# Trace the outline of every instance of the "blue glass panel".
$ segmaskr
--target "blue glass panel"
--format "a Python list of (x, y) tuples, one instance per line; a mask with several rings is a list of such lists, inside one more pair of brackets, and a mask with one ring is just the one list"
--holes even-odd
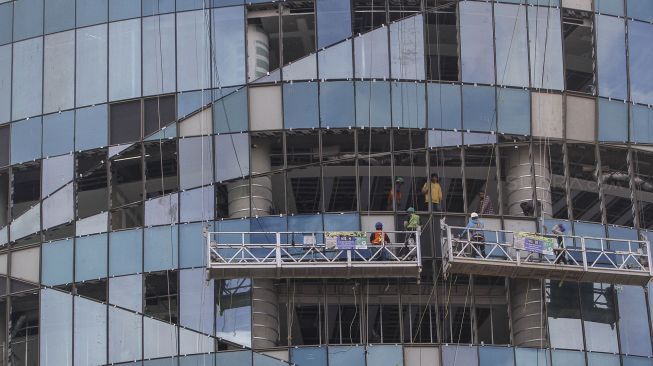
[(520, 6), (496, 4), (494, 11), (494, 19), (496, 50), (496, 60), (497, 84), (502, 85), (529, 87), (528, 52), (528, 45), (526, 23), (526, 15), (527, 11), (525, 6)]
[(187, 116), (187, 115), (199, 110), (201, 107), (206, 105), (211, 102), (212, 98), (212, 91), (206, 90), (203, 92), (199, 91), (191, 92), (179, 93), (177, 96), (177, 113), (180, 119)]
[(135, 275), (114, 277), (109, 279), (109, 304), (118, 306), (132, 310), (136, 312), (143, 312), (143, 278), (141, 274)]
[(350, 231), (360, 230), (360, 219), (358, 214), (324, 214), (324, 230), (327, 231)]
[(241, 365), (245, 366), (252, 365), (252, 351), (233, 351), (231, 352), (221, 352), (216, 354), (216, 361), (218, 365)]
[(581, 312), (583, 317), (583, 321), (586, 347), (588, 351), (615, 353), (619, 353), (616, 324), (617, 320), (614, 303), (616, 302), (615, 295), (616, 292), (613, 285), (600, 283), (580, 283)]
[(144, 17), (147, 16), (168, 13), (175, 12), (175, 0), (142, 0), (142, 14)]
[(459, 6), (460, 16), (460, 35), (461, 49), (462, 81), (467, 82), (475, 82), (489, 84), (493, 84), (495, 80), (494, 69), (494, 56), (492, 21), (492, 4), (487, 3), (465, 2), (461, 2)]
[[(651, 356), (651, 340), (650, 333), (647, 322), (643, 322), (642, 319), (646, 319), (647, 315), (646, 306), (646, 298), (643, 287), (635, 286), (623, 286), (617, 293), (619, 316), (619, 330), (622, 353), (637, 356)], [(638, 235), (634, 229), (635, 239)]]
[(142, 272), (142, 258), (143, 253), (142, 238), (142, 230), (138, 229), (110, 233), (109, 253), (110, 257), (109, 270), (111, 276), (131, 274)]
[(531, 348), (515, 348), (515, 355), (516, 365), (521, 366), (550, 366), (551, 364), (550, 354), (549, 354), (548, 350), (539, 349)]
[(294, 83), (292, 84), (283, 84), (283, 91), (284, 126), (286, 129), (293, 128), (310, 128), (319, 126), (318, 117), (318, 98), (317, 83)]
[(13, 123), (11, 127), (11, 163), (15, 164), (40, 158), (41, 156), (41, 137), (42, 121), (40, 117)]
[[(627, 8), (629, 17), (650, 22), (653, 21), (653, 3), (649, 0), (627, 0)], [(615, 0), (613, 1), (619, 1)]]
[(348, 127), (355, 126), (354, 97), (354, 83), (346, 81), (336, 81), (332, 82), (324, 82), (320, 84), (320, 125), (323, 127)]
[(300, 348), (290, 348), (290, 362), (298, 366), (327, 366), (327, 352), (326, 347), (302, 347)]
[(603, 98), (599, 98), (598, 108), (599, 114), (599, 141), (615, 141), (624, 142), (628, 140), (628, 107), (626, 103), (618, 101), (611, 101)]
[(177, 4), (176, 9), (178, 11), (201, 9), (208, 6), (208, 4), (203, 4), (203, 0), (177, 0)]
[[(389, 27), (390, 35), (391, 71), (391, 77), (394, 79), (407, 80), (422, 80), (425, 78), (424, 61), (424, 37), (423, 32), (424, 26), (423, 15), (419, 14), (410, 16), (396, 22), (392, 22)], [(490, 50), (492, 46), (490, 43)]]
[(49, 289), (42, 289), (40, 299), (40, 317), (39, 322), (40, 358), (44, 364), (61, 365), (72, 365), (73, 323), (73, 297), (66, 293)]
[(182, 192), (180, 194), (180, 222), (204, 221), (213, 219), (214, 211), (214, 207), (213, 203), (214, 197), (214, 186), (204, 186), (204, 187)]
[(13, 44), (12, 93), (12, 109), (11, 113), (13, 121), (41, 114), (42, 108), (43, 50), (43, 37), (38, 37)]
[(427, 127), (426, 126), (425, 86), (421, 83), (399, 82), (391, 82), (392, 106), (392, 127), (421, 128)]
[(247, 88), (243, 88), (230, 94), (226, 92), (223, 95), (221, 91), (215, 91), (216, 99), (213, 106), (214, 132), (219, 133), (240, 132), (248, 130)]
[(0, 4), (0, 45), (6, 44), (12, 42), (13, 15), (13, 2), (8, 2), (10, 3)]
[(180, 325), (208, 334), (213, 334), (214, 304), (212, 300), (215, 295), (213, 281), (206, 281), (206, 274), (204, 268), (197, 268), (193, 269), (186, 269), (179, 272), (180, 315)]
[(369, 345), (367, 349), (368, 354), (367, 357), (368, 364), (372, 365), (385, 366), (403, 366), (403, 347), (399, 345)]
[(47, 34), (75, 28), (75, 0), (49, 0), (45, 2), (45, 33)]
[(109, 20), (112, 21), (122, 20), (131, 18), (140, 17), (141, 13), (141, 0), (109, 0)]
[(58, 155), (70, 152), (74, 150), (74, 111), (67, 111), (67, 112), (51, 114), (43, 117), (43, 134), (44, 138), (43, 145), (43, 154), (45, 157)]
[(43, 244), (42, 249), (42, 257), (41, 282), (45, 285), (51, 286), (70, 283), (73, 282), (73, 239), (57, 241), (51, 243)]
[(76, 15), (77, 23), (77, 27), (82, 27), (107, 22), (108, 16), (108, 0), (77, 0)]
[(583, 352), (572, 351), (560, 350), (552, 350), (552, 366), (585, 366), (585, 356)]
[[(627, 81), (624, 75), (626, 75), (626, 49), (625, 20), (609, 16), (604, 16), (598, 15), (596, 19), (597, 45), (597, 61), (598, 67), (597, 71), (598, 77), (599, 95), (614, 98), (625, 100), (627, 97)], [(613, 3), (617, 3), (617, 0), (609, 0)]]
[(596, 12), (601, 13), (620, 16), (624, 16), (624, 4), (623, 0), (595, 0), (595, 4), (594, 4)]
[(517, 89), (510, 89), (502, 88), (498, 90), (498, 131), (503, 133), (520, 134), (525, 135), (530, 134), (530, 120), (531, 116), (530, 103), (530, 94), (527, 90)]
[(638, 143), (653, 143), (653, 110), (649, 107), (638, 105), (630, 105), (631, 135), (630, 137), (631, 141)]
[(461, 114), (461, 93), (459, 85), (427, 83), (428, 103), (428, 128), (455, 129), (459, 129), (462, 127)]
[(227, 57), (212, 57), (213, 87), (221, 87), (245, 84), (245, 78), (245, 27), (244, 6), (236, 6), (217, 9), (212, 10), (212, 23), (213, 31), (212, 36), (214, 52), (220, 55), (230, 55)]
[[(474, 366), (478, 366), (478, 362), (477, 347), (475, 347), (464, 345), (454, 345), (450, 346), (442, 346), (442, 366), (454, 366), (459, 365)], [(517, 365), (522, 365), (521, 363), (517, 362)]]
[(514, 355), (513, 348), (503, 347), (479, 347), (479, 354), (480, 366), (514, 366)]
[(144, 271), (147, 272), (177, 268), (178, 258), (178, 228), (175, 224), (170, 226), (166, 226), (147, 228), (145, 230), (144, 253)]
[(100, 278), (107, 277), (107, 234), (102, 234), (79, 238), (75, 239), (75, 281), (82, 281)]
[(289, 363), (266, 355), (258, 353), (254, 352), (256, 353), (253, 353), (253, 366), (287, 366), (290, 364)]
[(14, 33), (13, 35), (14, 41), (17, 41), (29, 38), (43, 34), (43, 0), (20, 0), (14, 2)]
[(317, 2), (317, 20), (318, 48), (322, 48), (351, 36), (351, 16), (350, 1), (344, 0), (326, 0)]
[(229, 134), (215, 136), (215, 163), (216, 181), (220, 182), (244, 177), (249, 175), (250, 148), (249, 135), (245, 133)]
[[(587, 354), (587, 362), (588, 366), (620, 366), (620, 360), (619, 355), (608, 354), (600, 353), (596, 353), (592, 352)], [(628, 363), (624, 363), (625, 366)]]
[(179, 227), (180, 234), (179, 251), (179, 259), (181, 268), (197, 267), (204, 266), (204, 262), (206, 241), (202, 233), (203, 224), (199, 223), (195, 223), (191, 224), (186, 224)]
[(631, 356), (627, 356), (623, 357), (623, 366), (649, 366), (653, 365), (653, 360), (647, 358)]
[(559, 7), (560, 5), (560, 0), (527, 0), (527, 3), (531, 5), (548, 6), (554, 7), (553, 6)]
[(390, 86), (389, 82), (379, 81), (355, 81), (356, 101), (356, 125), (360, 127), (390, 127), (391, 123), (391, 109)]
[(243, 300), (237, 304), (224, 304), (224, 308), (220, 303), (216, 308), (216, 336), (243, 345), (247, 346), (251, 345), (251, 339), (252, 319), (251, 306), (247, 305), (251, 302), (251, 280), (241, 278), (240, 279), (224, 280), (221, 292), (219, 296), (232, 296), (234, 293)]
[(108, 113), (106, 105), (100, 105), (76, 110), (75, 129), (75, 150), (87, 150), (107, 145), (108, 138), (107, 123)]
[(100, 365), (106, 363), (107, 331), (107, 305), (79, 297), (75, 297), (74, 300), (74, 364), (79, 365)]
[(496, 115), (495, 92), (495, 87), (475, 86), (464, 85), (462, 88), (463, 104), (463, 128), (476, 131), (496, 131)]
[(179, 357), (179, 366), (215, 366), (215, 354), (207, 354), (205, 355), (188, 355)]
[[(653, 39), (653, 24), (649, 24), (636, 21), (628, 21), (628, 46), (629, 56), (630, 94), (632, 101), (645, 104), (653, 104), (653, 71), (650, 67), (650, 63), (653, 58), (653, 49), (650, 45), (650, 40)], [(653, 8), (653, 2), (643, 1), (649, 3)]]
[[(431, 148), (435, 147), (448, 146), (457, 146), (463, 144), (462, 138), (463, 134), (460, 132), (447, 131), (429, 130), (428, 133), (428, 146)], [(477, 135), (474, 133), (465, 133), (465, 135)]]
[[(530, 72), (531, 86), (539, 88), (562, 90), (564, 86), (562, 50), (562, 42), (560, 14), (560, 10), (555, 8), (534, 9), (529, 9), (528, 14), (530, 66)], [(551, 0), (537, 0), (539, 1), (553, 3)]]
[(143, 319), (142, 316), (119, 308), (109, 307), (109, 362), (115, 363), (118, 362), (136, 360), (142, 358), (142, 323)]
[(338, 365), (365, 366), (365, 346), (330, 346), (328, 350), (328, 360), (330, 365)]

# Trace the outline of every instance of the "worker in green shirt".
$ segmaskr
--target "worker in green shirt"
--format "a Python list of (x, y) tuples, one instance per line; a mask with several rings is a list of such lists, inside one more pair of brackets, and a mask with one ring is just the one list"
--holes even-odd
[(410, 252), (409, 246), (414, 246), (416, 243), (416, 234), (415, 232), (419, 230), (420, 224), (420, 216), (415, 213), (415, 209), (412, 207), (408, 207), (407, 211), (409, 215), (406, 221), (403, 222), (405, 230), (409, 232), (406, 238), (405, 245), (398, 253), (401, 258)]

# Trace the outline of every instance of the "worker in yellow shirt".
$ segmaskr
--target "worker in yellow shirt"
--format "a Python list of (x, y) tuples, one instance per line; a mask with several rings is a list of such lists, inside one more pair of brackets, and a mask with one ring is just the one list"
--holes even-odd
[(422, 187), (421, 191), (425, 196), (425, 200), (427, 204), (431, 203), (433, 207), (433, 211), (437, 212), (441, 211), (442, 191), (439, 181), (439, 176), (433, 172), (430, 177), (430, 182), (426, 182)]

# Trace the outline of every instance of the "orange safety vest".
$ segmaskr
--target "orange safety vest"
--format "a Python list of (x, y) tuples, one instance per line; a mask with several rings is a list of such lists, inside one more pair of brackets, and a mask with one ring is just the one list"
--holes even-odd
[(373, 233), (373, 235), (372, 244), (377, 245), (381, 245), (384, 241), (384, 232), (382, 231), (377, 231)]

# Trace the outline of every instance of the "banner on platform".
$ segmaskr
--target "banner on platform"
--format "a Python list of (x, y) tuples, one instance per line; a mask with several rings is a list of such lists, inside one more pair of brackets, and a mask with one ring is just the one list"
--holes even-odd
[(553, 250), (556, 242), (554, 238), (545, 237), (530, 233), (524, 232), (515, 232), (514, 237), (513, 243), (515, 249), (523, 250), (531, 252), (538, 253), (546, 255), (553, 255), (554, 251)]
[(326, 248), (329, 249), (349, 250), (358, 249), (367, 249), (368, 242), (368, 238), (364, 232), (348, 232), (341, 231), (337, 232), (325, 232), (325, 240)]

